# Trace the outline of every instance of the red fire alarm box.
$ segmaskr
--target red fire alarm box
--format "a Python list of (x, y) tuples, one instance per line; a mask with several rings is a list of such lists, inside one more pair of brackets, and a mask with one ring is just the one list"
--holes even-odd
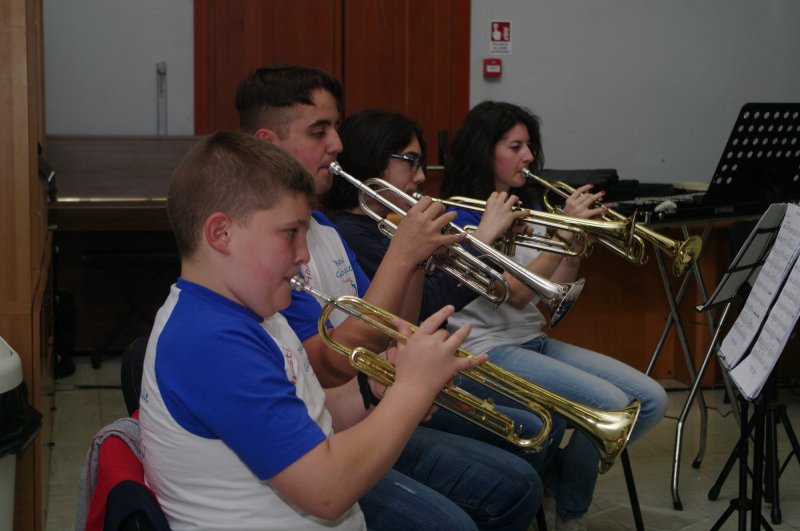
[(483, 61), (483, 76), (486, 78), (497, 78), (501, 77), (502, 73), (502, 59), (498, 58), (484, 58)]

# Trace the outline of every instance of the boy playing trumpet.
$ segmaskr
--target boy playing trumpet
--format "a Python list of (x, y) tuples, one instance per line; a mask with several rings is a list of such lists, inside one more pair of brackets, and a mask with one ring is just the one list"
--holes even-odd
[(291, 302), (290, 280), (309, 258), (306, 240), (315, 188), (312, 178), (292, 157), (276, 147), (245, 134), (220, 132), (197, 143), (174, 172), (168, 195), (168, 212), (181, 258), (181, 275), (157, 316), (145, 358), (140, 409), (145, 476), (174, 529), (306, 529), (321, 528), (364, 529), (366, 525), (356, 501), (390, 469), (421, 419), (427, 415), (434, 397), (455, 373), (484, 361), (457, 357), (453, 354), (468, 333), (468, 326), (451, 335), (438, 328), (453, 309), (447, 307), (425, 322), (395, 354), (396, 380), (379, 405), (366, 411), (354, 379), (339, 387), (323, 390), (296, 335), (278, 312)]

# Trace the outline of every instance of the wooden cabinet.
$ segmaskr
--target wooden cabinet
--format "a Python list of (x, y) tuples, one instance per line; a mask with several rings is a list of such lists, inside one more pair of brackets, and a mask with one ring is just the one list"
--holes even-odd
[[(51, 371), (48, 363), (50, 336), (47, 323), (47, 286), (50, 261), (46, 201), (37, 173), (37, 143), (44, 143), (42, 32), (42, 6), (40, 0), (0, 0), (0, 64), (4, 74), (0, 78), (0, 113), (4, 118), (5, 127), (0, 128), (0, 334), (20, 354), (29, 402), (45, 415), (45, 426), (49, 425), (50, 408), (46, 401)], [(44, 492), (48, 471), (41, 432), (18, 458), (17, 465), (15, 503), (15, 529), (26, 530), (44, 529)]]

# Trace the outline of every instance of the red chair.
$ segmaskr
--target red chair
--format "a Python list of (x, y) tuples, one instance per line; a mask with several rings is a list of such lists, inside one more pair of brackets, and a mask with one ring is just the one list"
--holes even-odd
[(145, 485), (143, 465), (136, 454), (121, 437), (114, 435), (107, 435), (100, 445), (97, 457), (97, 477), (89, 506), (85, 528), (86, 531), (133, 531), (169, 531), (169, 525), (152, 491)]

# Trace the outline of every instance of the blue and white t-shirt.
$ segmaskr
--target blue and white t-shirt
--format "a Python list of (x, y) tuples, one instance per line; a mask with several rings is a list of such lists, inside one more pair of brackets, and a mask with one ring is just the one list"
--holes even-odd
[(155, 491), (173, 529), (365, 529), (363, 516), (356, 503), (336, 522), (319, 520), (290, 505), (266, 482), (325, 440), (332, 432), (332, 420), (325, 406), (325, 394), (311, 368), (304, 348), (290, 327), (279, 313), (265, 320), (248, 309), (201, 286), (179, 278), (158, 314), (147, 348), (143, 374), (140, 414), (146, 483)]
[[(307, 236), (307, 242), (311, 260), (301, 268), (301, 274), (308, 285), (334, 298), (345, 295), (363, 297), (371, 283), (357, 262), (355, 255), (345, 242), (331, 221), (320, 212), (314, 210)], [(292, 302), (289, 307), (280, 312), (286, 319), (301, 341), (318, 334), (317, 324), (324, 302), (305, 292), (293, 291)], [(330, 327), (338, 326), (348, 316), (343, 312), (336, 310), (330, 314)]]

